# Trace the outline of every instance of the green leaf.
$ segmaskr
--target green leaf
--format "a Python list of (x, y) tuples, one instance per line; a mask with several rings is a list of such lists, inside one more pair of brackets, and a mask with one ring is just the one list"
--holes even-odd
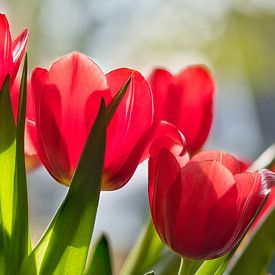
[(67, 195), (48, 228), (40, 241), (30, 255), (25, 261), (19, 273), (24, 275), (60, 273), (71, 274), (81, 274), (85, 266), (89, 247), (94, 226), (101, 186), (104, 158), (106, 138), (106, 128), (128, 87), (131, 80), (131, 77), (114, 98), (106, 110), (104, 101), (102, 101), (98, 115), (93, 125), (83, 151)]
[(224, 273), (231, 275), (243, 274), (256, 275), (266, 274), (270, 264), (275, 252), (275, 209), (272, 209), (269, 215), (265, 219), (262, 223), (248, 238), (244, 247), (239, 255), (235, 259), (234, 263), (230, 264), (228, 270)]
[(30, 239), (28, 219), (28, 203), (27, 188), (26, 173), (24, 151), (24, 131), (25, 127), (26, 105), (27, 81), (27, 55), (25, 58), (24, 67), (21, 80), (20, 91), (19, 103), (18, 110), (18, 119), (16, 135), (16, 162), (14, 180), (14, 190), (13, 213), (13, 223), (11, 239), (11, 247), (9, 261), (7, 265), (7, 274), (15, 274), (19, 272), (20, 267), (24, 260), (27, 256), (30, 248)]
[(132, 78), (132, 76), (129, 77), (129, 78), (120, 90), (113, 99), (109, 105), (107, 109), (107, 113), (106, 115), (107, 119), (107, 123), (108, 125), (115, 112), (120, 103), (128, 88)]
[(127, 258), (120, 273), (121, 275), (138, 274), (142, 274), (148, 270), (161, 256), (161, 252), (164, 246), (157, 233), (155, 229), (151, 218), (149, 218), (148, 222), (143, 229), (134, 247)]
[[(42, 239), (25, 262), (21, 270), (21, 274), (67, 274), (82, 274), (84, 269), (95, 221), (101, 185), (101, 181), (104, 159), (106, 136), (106, 111), (104, 101), (102, 101), (98, 115), (92, 127), (73, 178), (67, 195)], [(36, 262), (36, 269), (32, 262), (34, 258)]]
[(97, 243), (92, 254), (91, 262), (89, 264), (87, 270), (85, 274), (88, 275), (99, 275), (97, 274), (104, 275), (112, 275), (112, 268), (111, 259), (108, 241), (107, 240), (105, 236), (103, 235)]
[(201, 275), (214, 274), (224, 261), (226, 258), (228, 254), (227, 254), (223, 256), (212, 260), (208, 260), (204, 261), (202, 265), (200, 267), (195, 274), (197, 275)]
[(2, 230), (1, 234), (3, 239), (4, 259), (5, 266), (7, 266), (9, 259), (11, 235), (12, 235), (13, 219), (14, 190), (14, 177), (15, 171), (16, 149), (16, 127), (13, 115), (12, 104), (11, 105), (9, 82), (9, 75), (5, 80), (0, 95), (0, 163), (0, 200), (1, 220), (2, 224), (1, 228)]

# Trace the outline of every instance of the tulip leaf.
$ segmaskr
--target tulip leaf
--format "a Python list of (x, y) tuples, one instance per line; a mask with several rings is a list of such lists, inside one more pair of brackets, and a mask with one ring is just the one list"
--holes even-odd
[(7, 266), (9, 259), (11, 237), (12, 233), (13, 221), (14, 190), (14, 176), (15, 172), (16, 150), (16, 127), (14, 119), (10, 95), (9, 75), (5, 80), (0, 93), (0, 163), (0, 198), (1, 220), (1, 231), (3, 243), (4, 266)]
[(100, 239), (95, 246), (90, 263), (89, 264), (85, 273), (87, 275), (99, 275), (97, 274), (104, 275), (112, 275), (112, 268), (111, 259), (108, 241), (107, 240), (105, 236), (103, 235)]
[[(99, 112), (90, 132), (67, 194), (63, 202), (59, 208), (53, 220), (39, 243), (24, 263), (21, 270), (21, 274), (67, 274), (82, 274), (84, 269), (91, 239), (97, 210), (101, 185), (106, 139), (106, 108), (103, 100), (102, 100)], [(34, 258), (36, 262), (36, 268), (32, 263)]]
[(9, 75), (5, 81), (3, 85), (2, 89), (0, 93), (0, 137), (0, 175), (1, 179), (0, 192), (1, 214), (1, 218), (3, 229), (6, 233), (7, 236), (4, 238), (4, 242), (6, 242), (6, 237), (10, 239), (12, 228), (12, 220), (13, 198), (13, 184), (15, 169), (16, 138), (16, 129), (11, 102), (9, 85)]
[(197, 275), (201, 275), (214, 274), (225, 260), (228, 254), (226, 254), (226, 255), (212, 260), (208, 260), (204, 261), (202, 265), (200, 267), (195, 274)]
[(132, 78), (132, 76), (129, 77), (129, 78), (116, 95), (108, 106), (106, 114), (107, 119), (107, 123), (109, 123), (115, 112), (122, 99), (126, 92), (128, 88)]
[(19, 101), (18, 108), (18, 120), (16, 132), (16, 161), (14, 179), (14, 190), (13, 213), (13, 221), (11, 238), (10, 243), (11, 247), (10, 252), (9, 262), (7, 264), (7, 274), (16, 274), (19, 270), (22, 263), (27, 256), (30, 248), (30, 238), (28, 220), (28, 203), (27, 188), (26, 173), (24, 153), (24, 131), (25, 127), (26, 105), (27, 81), (27, 55), (25, 58), (24, 67), (21, 80)]
[(266, 274), (268, 270), (270, 264), (275, 253), (275, 209), (273, 208), (269, 214), (263, 221), (248, 238), (245, 242), (245, 244), (240, 254), (236, 256), (236, 258), (232, 260), (232, 264), (230, 263), (228, 270), (226, 270), (225, 274), (232, 275), (242, 274), (257, 275)]

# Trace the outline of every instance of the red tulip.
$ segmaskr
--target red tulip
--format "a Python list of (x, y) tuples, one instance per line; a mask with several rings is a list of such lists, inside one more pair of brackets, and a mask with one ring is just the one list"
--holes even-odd
[(240, 240), (263, 202), (272, 185), (274, 186), (275, 174), (267, 170), (252, 173), (242, 172), (238, 161), (232, 156), (226, 153), (217, 151), (207, 151), (196, 154), (189, 161), (183, 160), (169, 149), (153, 144), (149, 161), (149, 195), (150, 207), (154, 223), (158, 233), (163, 241), (181, 256), (193, 259), (210, 259), (221, 256), (233, 249)]
[[(26, 118), (27, 116), (29, 120), (27, 123), (25, 127), (25, 145), (24, 143), (25, 149), (24, 147), (25, 151), (26, 169), (29, 171), (39, 166), (40, 162), (39, 158), (33, 144), (31, 139), (30, 136), (28, 124), (32, 120), (34, 120), (34, 116), (35, 116), (34, 112), (32, 95), (31, 90), (31, 84), (29, 79), (27, 86), (27, 97), (26, 114)], [(17, 121), (18, 111), (18, 107), (20, 92), (20, 81), (16, 79), (11, 89), (11, 98), (14, 116), (16, 121)]]
[(111, 190), (120, 188), (129, 180), (138, 165), (145, 157), (145, 151), (156, 136), (171, 134), (176, 142), (182, 143), (182, 137), (178, 132), (175, 127), (167, 123), (162, 122), (157, 125), (152, 126), (153, 116), (153, 111), (151, 90), (147, 82), (139, 72), (124, 68), (112, 71), (105, 76), (98, 66), (89, 58), (79, 53), (72, 53), (54, 62), (49, 71), (41, 68), (35, 69), (32, 75), (32, 85), (35, 107), (35, 118), (32, 122), (31, 135), (40, 159), (52, 176), (62, 184), (69, 185), (79, 159), (89, 131), (95, 119), (100, 103), (101, 97), (108, 104), (131, 75), (132, 79), (129, 87), (110, 123), (107, 130), (107, 138), (102, 189)]
[(12, 84), (17, 74), (19, 67), (21, 61), (24, 54), (27, 41), (28, 37), (28, 30), (26, 29), (13, 41), (12, 41), (10, 29), (9, 24), (5, 15), (0, 13), (0, 87), (2, 87), (4, 81), (8, 74), (10, 75), (10, 83)]
[(214, 85), (212, 78), (206, 68), (201, 66), (192, 66), (185, 69), (174, 76), (171, 73), (164, 69), (155, 69), (149, 77), (149, 82), (152, 88), (154, 103), (154, 121), (164, 120), (174, 125), (182, 132), (186, 139), (188, 150), (192, 154), (202, 147), (209, 133), (212, 121)]

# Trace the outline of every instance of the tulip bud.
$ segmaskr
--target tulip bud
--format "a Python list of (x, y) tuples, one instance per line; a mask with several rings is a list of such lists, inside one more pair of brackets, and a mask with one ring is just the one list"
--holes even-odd
[(170, 248), (183, 257), (194, 259), (212, 259), (223, 255), (232, 250), (239, 242), (250, 225), (274, 183), (275, 174), (268, 170), (263, 170), (259, 172), (242, 172), (242, 168), (238, 161), (231, 155), (220, 151), (207, 151), (196, 154), (188, 161), (181, 163), (178, 156), (169, 150), (158, 147), (161, 149), (152, 151), (149, 160), (149, 199), (151, 212), (156, 229), (161, 238)]

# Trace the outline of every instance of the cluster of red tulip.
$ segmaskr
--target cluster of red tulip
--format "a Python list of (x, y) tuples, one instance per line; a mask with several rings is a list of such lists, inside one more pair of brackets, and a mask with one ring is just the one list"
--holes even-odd
[[(93, 60), (81, 53), (73, 52), (62, 57), (53, 63), (49, 70), (35, 67), (27, 84), (27, 93), (25, 133), (25, 158), (28, 171), (42, 163), (56, 181), (70, 187), (76, 175), (76, 171), (91, 131), (99, 119), (103, 99), (108, 109), (122, 89), (126, 89), (107, 126), (105, 153), (102, 171), (100, 178), (101, 190), (115, 190), (124, 186), (130, 179), (141, 162), (148, 158), (148, 190), (151, 215), (156, 230), (162, 241), (187, 262), (217, 258), (233, 251), (240, 242), (265, 203), (261, 216), (274, 208), (274, 195), (268, 196), (275, 183), (275, 174), (269, 170), (249, 171), (248, 166), (231, 155), (221, 151), (203, 151), (202, 147), (208, 136), (212, 123), (215, 89), (212, 77), (207, 68), (200, 65), (190, 66), (174, 75), (164, 69), (156, 69), (146, 78), (136, 70), (125, 68), (119, 68), (105, 74)], [(8, 22), (5, 15), (0, 14), (0, 87), (4, 87), (5, 79), (9, 76), (10, 94), (15, 120), (20, 103), (20, 84), (15, 79), (24, 54), (28, 37), (28, 30), (23, 31), (16, 40), (12, 41)], [(23, 261), (23, 269), (19, 269), (23, 275), (29, 262), (28, 255), (34, 255), (37, 274), (49, 274), (54, 271), (69, 274), (79, 274), (68, 271), (75, 264), (71, 261), (66, 270), (64, 257), (71, 253), (65, 249), (78, 244), (67, 244), (55, 263), (49, 268), (46, 263), (55, 256), (48, 256), (50, 250), (54, 254), (55, 250), (48, 249), (40, 263), (34, 252), (29, 251)], [(187, 265), (183, 263), (180, 270), (181, 274), (194, 274), (186, 273)], [(87, 158), (88, 169), (94, 169), (95, 164)], [(39, 252), (44, 243), (33, 250)], [(81, 226), (76, 225), (75, 231), (81, 230)], [(109, 274), (104, 272), (88, 274)], [(128, 274), (140, 274), (133, 271)]]

